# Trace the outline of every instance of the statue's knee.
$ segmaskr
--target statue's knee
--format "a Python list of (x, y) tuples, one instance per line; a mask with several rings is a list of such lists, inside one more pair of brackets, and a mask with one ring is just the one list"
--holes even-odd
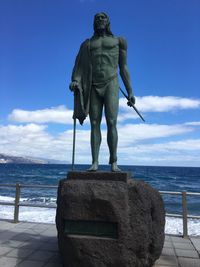
[(117, 123), (116, 119), (108, 119), (107, 122), (107, 126), (110, 127), (116, 127), (116, 123)]
[(101, 123), (97, 120), (91, 120), (91, 125), (92, 127), (96, 127)]

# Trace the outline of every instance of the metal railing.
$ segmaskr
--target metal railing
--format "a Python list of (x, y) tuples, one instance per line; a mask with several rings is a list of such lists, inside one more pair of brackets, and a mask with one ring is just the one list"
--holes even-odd
[[(14, 223), (18, 223), (19, 221), (19, 207), (22, 206), (30, 207), (49, 208), (55, 208), (58, 206), (55, 204), (39, 204), (35, 203), (35, 204), (27, 202), (20, 201), (21, 189), (24, 188), (35, 188), (46, 189), (44, 188), (53, 189), (57, 189), (58, 187), (59, 186), (41, 185), (26, 185), (17, 183), (15, 184), (0, 184), (0, 187), (9, 188), (9, 187), (14, 188), (15, 188), (15, 198), (14, 202), (8, 201), (0, 201), (0, 205), (3, 205), (14, 206)], [(173, 217), (182, 218), (183, 224), (183, 237), (188, 237), (188, 220), (189, 218), (196, 219), (200, 219), (200, 216), (189, 215), (188, 213), (187, 202), (187, 196), (200, 196), (200, 193), (190, 192), (183, 191), (183, 192), (164, 191), (160, 191), (158, 192), (162, 195), (178, 195), (182, 197), (182, 214), (174, 214), (166, 213), (167, 218), (168, 217)]]
[(8, 201), (0, 201), (0, 205), (3, 205), (14, 206), (14, 223), (18, 223), (19, 221), (19, 208), (20, 206), (45, 208), (55, 208), (58, 206), (55, 204), (41, 204), (25, 202), (20, 201), (21, 189), (24, 188), (35, 188), (46, 189), (44, 188), (53, 189), (57, 189), (58, 187), (59, 186), (41, 185), (24, 185), (17, 183), (15, 184), (0, 184), (0, 187), (9, 188), (15, 188), (15, 197), (14, 202)]
[(194, 192), (188, 192), (184, 191), (180, 192), (168, 191), (158, 191), (163, 195), (178, 195), (182, 197), (182, 214), (172, 214), (166, 213), (166, 216), (169, 217), (173, 217), (182, 218), (183, 224), (183, 236), (184, 238), (188, 237), (188, 220), (189, 218), (196, 219), (200, 219), (200, 216), (195, 215), (189, 215), (188, 213), (187, 200), (187, 196), (200, 196), (200, 193)]

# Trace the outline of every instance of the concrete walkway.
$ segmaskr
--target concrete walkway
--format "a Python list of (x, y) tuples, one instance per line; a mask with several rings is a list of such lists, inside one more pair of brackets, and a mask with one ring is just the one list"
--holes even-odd
[[(57, 267), (62, 266), (58, 252), (57, 241), (57, 234), (55, 225), (51, 224), (30, 223), (22, 222), (16, 224), (6, 221), (0, 221), (0, 266), (3, 267)], [(180, 237), (171, 236), (167, 235), (165, 239), (165, 245), (161, 256), (154, 266), (157, 267), (175, 267), (173, 266), (182, 267), (200, 267), (200, 238), (196, 238), (184, 239)]]

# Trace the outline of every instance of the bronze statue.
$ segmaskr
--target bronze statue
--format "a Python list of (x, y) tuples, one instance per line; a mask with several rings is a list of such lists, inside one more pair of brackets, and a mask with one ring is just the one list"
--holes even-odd
[(133, 95), (127, 64), (127, 44), (124, 38), (114, 36), (111, 31), (109, 17), (103, 12), (96, 14), (94, 18), (94, 35), (82, 43), (78, 54), (76, 58), (75, 64), (72, 75), (72, 81), (70, 85), (70, 90), (74, 91), (75, 97), (74, 118), (77, 118), (81, 124), (89, 113), (89, 115), (91, 126), (91, 139), (92, 165), (88, 171), (98, 171), (98, 160), (101, 141), (101, 134), (100, 127), (102, 116), (103, 106), (104, 108), (107, 127), (107, 139), (110, 155), (109, 165), (111, 163), (111, 171), (120, 171), (117, 165), (117, 149), (118, 137), (116, 125), (118, 112), (119, 100), (118, 67), (119, 67), (120, 75), (125, 86), (128, 96), (128, 100), (131, 105), (135, 104), (135, 99)]

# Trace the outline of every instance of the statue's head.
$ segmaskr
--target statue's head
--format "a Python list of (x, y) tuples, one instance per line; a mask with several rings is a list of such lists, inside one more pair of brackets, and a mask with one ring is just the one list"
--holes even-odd
[(94, 29), (94, 35), (97, 35), (103, 31), (108, 35), (113, 35), (110, 29), (110, 22), (109, 18), (107, 14), (103, 12), (99, 12), (101, 13), (97, 13), (94, 17), (94, 25), (93, 23)]

